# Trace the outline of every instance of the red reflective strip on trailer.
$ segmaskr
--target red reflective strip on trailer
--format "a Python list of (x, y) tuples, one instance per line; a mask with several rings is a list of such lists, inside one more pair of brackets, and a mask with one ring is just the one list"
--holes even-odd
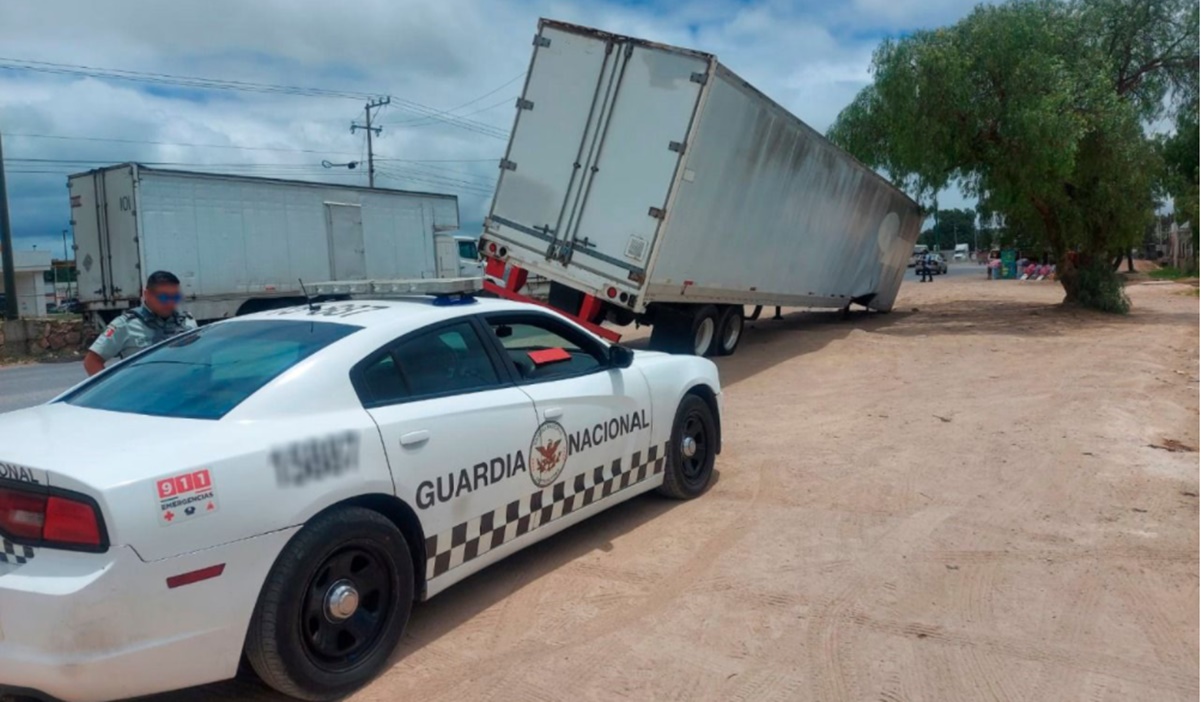
[(561, 348), (551, 348), (547, 349), (526, 352), (535, 365), (542, 365), (562, 361), (570, 361), (572, 358), (568, 352)]
[(599, 318), (603, 308), (601, 300), (592, 295), (585, 294), (579, 312), (579, 317), (590, 322)]
[[(483, 284), (484, 289), (489, 292), (505, 299), (527, 303), (551, 309), (560, 314), (565, 314), (560, 310), (556, 309), (546, 303), (520, 294), (485, 280)], [(617, 343), (621, 338), (620, 334), (612, 330), (573, 316), (567, 315), (582, 326), (605, 339)]]
[(510, 268), (506, 286), (509, 290), (515, 293), (521, 289), (526, 283), (528, 275), (528, 271), (524, 269), (516, 267)]
[(171, 589), (218, 577), (223, 573), (226, 564), (221, 564), (173, 576), (168, 577), (166, 581), (168, 588)]
[(500, 279), (503, 279), (505, 266), (505, 262), (502, 260), (494, 258), (488, 258), (485, 267), (485, 273), (490, 276)]

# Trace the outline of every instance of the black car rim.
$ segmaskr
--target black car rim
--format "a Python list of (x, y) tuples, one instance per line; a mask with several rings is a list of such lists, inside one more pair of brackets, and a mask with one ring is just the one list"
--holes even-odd
[(687, 484), (694, 486), (704, 481), (708, 452), (708, 442), (705, 424), (699, 412), (691, 411), (685, 418), (679, 442), (679, 457), (681, 462), (682, 476)]
[(333, 552), (315, 571), (306, 590), (301, 616), (301, 637), (307, 653), (316, 665), (330, 672), (341, 672), (354, 667), (373, 650), (386, 628), (388, 611), (396, 585), (380, 553), (361, 546), (348, 546)]

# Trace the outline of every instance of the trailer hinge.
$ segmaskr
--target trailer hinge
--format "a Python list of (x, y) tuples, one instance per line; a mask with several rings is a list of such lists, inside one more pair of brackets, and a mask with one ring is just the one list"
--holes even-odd
[(669, 144), (669, 150), (679, 153), (684, 153), (686, 146), (686, 142), (672, 141)]
[(650, 206), (648, 213), (648, 215), (657, 219), (664, 219), (665, 213), (662, 208)]
[(508, 170), (515, 171), (517, 168), (517, 164), (509, 159), (501, 159), (499, 166), (501, 170)]
[(548, 47), (552, 44), (550, 38), (537, 34), (533, 40), (533, 45), (537, 47)]
[(691, 74), (690, 79), (692, 82), (697, 83), (703, 85), (707, 82), (707, 73), (701, 72), (695, 72)]
[(520, 97), (517, 100), (516, 105), (517, 109), (532, 110), (534, 107), (534, 102)]

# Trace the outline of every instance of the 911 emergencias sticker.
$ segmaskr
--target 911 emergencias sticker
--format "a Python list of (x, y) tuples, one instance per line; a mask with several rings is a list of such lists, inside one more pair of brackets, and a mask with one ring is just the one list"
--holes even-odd
[(158, 523), (163, 526), (169, 526), (213, 513), (217, 510), (217, 503), (209, 469), (203, 469), (158, 480), (156, 484), (156, 491), (159, 507)]

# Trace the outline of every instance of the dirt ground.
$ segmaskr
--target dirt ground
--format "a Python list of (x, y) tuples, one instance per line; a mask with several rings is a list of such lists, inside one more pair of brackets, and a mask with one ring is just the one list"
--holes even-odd
[[(1061, 310), (1058, 285), (951, 277), (925, 286), (907, 281), (894, 314), (859, 314), (844, 322), (829, 314), (794, 312), (783, 321), (756, 321), (735, 357), (719, 360), (726, 394), (725, 450), (718, 460), (719, 480), (705, 497), (685, 504), (641, 497), (540, 544), (418, 606), (393, 668), (351, 700), (840, 700), (1197, 700), (1198, 692), (1198, 301), (1194, 288), (1170, 283), (1131, 286), (1134, 311), (1127, 319)], [(229, 683), (160, 699), (267, 698), (249, 683)]]

